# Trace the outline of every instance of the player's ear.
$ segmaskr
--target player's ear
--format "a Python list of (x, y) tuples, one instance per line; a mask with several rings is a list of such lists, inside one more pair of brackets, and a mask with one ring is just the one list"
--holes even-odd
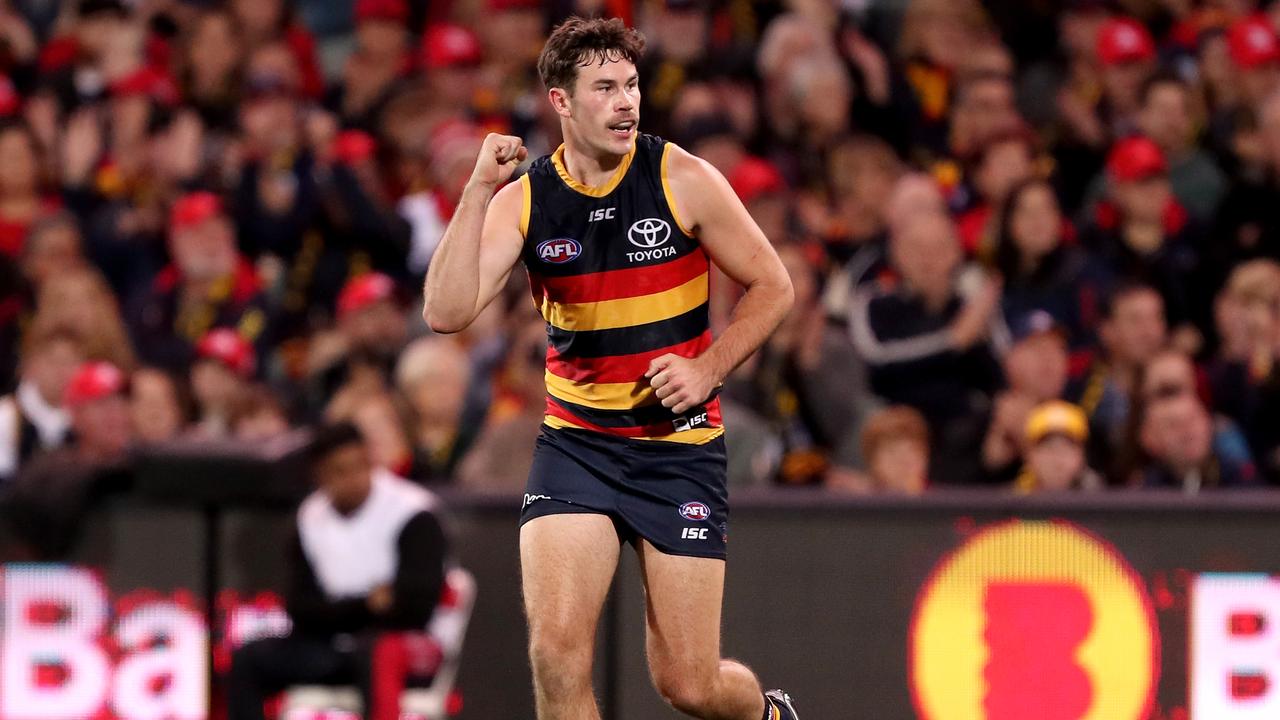
[(548, 94), (549, 101), (557, 114), (563, 117), (570, 117), (571, 113), (569, 105), (569, 95), (568, 91), (562, 88), (553, 87), (549, 89)]

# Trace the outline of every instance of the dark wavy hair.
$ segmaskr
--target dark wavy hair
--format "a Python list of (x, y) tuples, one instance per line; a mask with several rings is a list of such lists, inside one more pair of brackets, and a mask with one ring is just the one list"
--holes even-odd
[(633, 64), (638, 64), (645, 48), (645, 40), (642, 34), (619, 19), (571, 17), (555, 28), (544, 46), (537, 63), (540, 78), (547, 88), (561, 88), (572, 93), (580, 67), (625, 59)]
[(1022, 273), (1021, 253), (1013, 237), (1012, 224), (1013, 216), (1023, 195), (1028, 191), (1037, 187), (1043, 187), (1049, 190), (1057, 202), (1058, 198), (1051, 183), (1045, 178), (1033, 177), (1017, 184), (1010, 191), (1000, 211), (993, 261), (996, 269), (1007, 279), (1020, 277)]

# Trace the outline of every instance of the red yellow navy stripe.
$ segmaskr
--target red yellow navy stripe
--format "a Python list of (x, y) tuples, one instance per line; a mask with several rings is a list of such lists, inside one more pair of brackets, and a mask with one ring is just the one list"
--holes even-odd
[(706, 303), (708, 296), (708, 273), (704, 272), (682, 284), (665, 291), (640, 296), (595, 302), (579, 303), (555, 302), (544, 296), (540, 310), (545, 320), (554, 327), (575, 332), (592, 331), (631, 327), (658, 322), (682, 315)]
[(629, 410), (659, 402), (655, 391), (643, 377), (629, 382), (608, 383), (592, 382), (577, 382), (555, 375), (548, 369), (545, 374), (547, 392), (561, 400), (579, 405), (606, 410)]
[(536, 304), (540, 305), (544, 297), (550, 297), (559, 302), (570, 303), (595, 302), (642, 296), (671, 289), (677, 287), (709, 270), (709, 261), (701, 247), (695, 247), (692, 251), (662, 264), (566, 276), (550, 276), (540, 274), (531, 278)]
[(681, 431), (675, 431), (673, 423), (669, 421), (628, 427), (616, 427), (597, 424), (576, 415), (556, 402), (553, 398), (547, 397), (544, 424), (555, 429), (571, 428), (587, 430), (640, 440), (657, 440), (690, 444), (704, 444), (722, 435), (724, 431), (718, 398), (705, 405), (711, 427), (702, 427)]
[(638, 353), (598, 357), (565, 357), (560, 355), (554, 346), (548, 346), (546, 365), (548, 371), (560, 377), (574, 382), (615, 383), (637, 381), (643, 377), (653, 359), (669, 353), (685, 357), (697, 357), (712, 344), (711, 330), (705, 330), (702, 334), (691, 340)]

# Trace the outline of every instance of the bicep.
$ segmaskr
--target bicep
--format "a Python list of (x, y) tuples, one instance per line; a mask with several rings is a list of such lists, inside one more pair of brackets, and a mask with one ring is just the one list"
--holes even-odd
[(763, 281), (784, 282), (787, 277), (786, 271), (769, 240), (741, 202), (723, 175), (707, 163), (677, 148), (672, 148), (670, 178), (678, 215), (694, 228), (699, 242), (717, 267), (732, 280), (747, 287)]
[(487, 209), (482, 229), (479, 258), (479, 287), (477, 297), (477, 312), (483, 310), (503, 288), (520, 256), (524, 240), (524, 230), (528, 199), (525, 191), (527, 180), (521, 179), (502, 188), (494, 197)]

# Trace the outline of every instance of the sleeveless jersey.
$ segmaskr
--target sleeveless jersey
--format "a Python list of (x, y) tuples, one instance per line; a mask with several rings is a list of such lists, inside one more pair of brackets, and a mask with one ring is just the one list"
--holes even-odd
[(678, 218), (667, 181), (666, 162), (670, 145), (658, 137), (641, 134), (606, 186), (588, 187), (572, 179), (563, 163), (564, 147), (535, 161), (521, 180), (524, 196), (521, 230), (525, 239), (521, 257), (528, 271), (535, 305), (547, 323), (545, 424), (554, 428), (577, 428), (630, 438), (702, 444), (723, 434), (718, 397), (677, 417), (659, 401), (644, 375), (652, 359), (668, 353), (695, 358), (711, 344), (708, 308), (709, 259), (692, 233)]

